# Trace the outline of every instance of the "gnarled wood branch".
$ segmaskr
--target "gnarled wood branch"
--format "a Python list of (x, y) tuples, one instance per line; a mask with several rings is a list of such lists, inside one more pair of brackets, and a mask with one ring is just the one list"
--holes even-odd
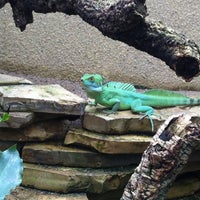
[(121, 200), (147, 199), (150, 200), (164, 200), (167, 192), (173, 182), (178, 174), (180, 173), (187, 162), (192, 152), (196, 147), (200, 145), (200, 116), (193, 115), (187, 114), (180, 114), (182, 115), (173, 116), (168, 119), (160, 128), (154, 137), (152, 141), (146, 150), (143, 155), (140, 163), (131, 177), (125, 189)]
[(91, 0), (1, 0), (0, 7), (3, 7), (7, 1), (10, 3), (13, 11), (13, 15), (16, 26), (20, 28), (23, 31), (26, 27), (26, 25), (33, 22), (33, 18), (32, 11), (43, 13), (54, 12), (62, 12), (71, 15), (71, 14), (78, 15), (84, 20), (101, 31), (105, 35), (113, 39), (121, 41), (140, 50), (144, 51), (164, 61), (171, 69), (175, 71), (177, 75), (183, 77), (186, 81), (190, 81), (195, 76), (199, 75), (200, 71), (200, 51), (198, 46), (193, 41), (189, 40), (183, 35), (177, 33), (171, 29), (158, 22), (154, 22), (146, 20), (147, 12), (145, 0), (96, 0), (98, 1)]

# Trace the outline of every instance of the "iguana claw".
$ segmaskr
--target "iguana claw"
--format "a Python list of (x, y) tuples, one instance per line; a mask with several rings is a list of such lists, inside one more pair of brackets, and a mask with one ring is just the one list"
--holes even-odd
[(150, 114), (146, 113), (144, 116), (140, 117), (140, 120), (145, 119), (143, 118), (148, 117), (151, 125), (151, 131), (154, 132), (154, 125), (152, 117), (152, 114)]

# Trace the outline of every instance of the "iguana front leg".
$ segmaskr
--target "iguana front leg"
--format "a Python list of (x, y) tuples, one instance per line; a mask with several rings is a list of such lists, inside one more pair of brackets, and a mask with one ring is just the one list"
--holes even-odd
[(141, 119), (147, 116), (148, 116), (149, 119), (151, 124), (152, 132), (154, 131), (154, 124), (152, 118), (153, 113), (154, 115), (154, 109), (152, 107), (148, 106), (146, 106), (142, 105), (142, 103), (140, 99), (136, 99), (138, 100), (134, 100), (131, 105), (131, 110), (134, 112), (138, 112), (145, 113), (145, 114)]
[(106, 104), (112, 107), (112, 109), (110, 110), (103, 110), (103, 113), (110, 115), (108, 114), (114, 114), (119, 110), (120, 104), (120, 100), (115, 98), (113, 98), (108, 100), (107, 99)]

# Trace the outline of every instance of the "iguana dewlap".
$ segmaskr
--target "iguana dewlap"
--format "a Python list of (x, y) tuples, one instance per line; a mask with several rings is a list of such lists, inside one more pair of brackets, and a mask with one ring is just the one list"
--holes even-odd
[(111, 110), (106, 111), (107, 114), (115, 113), (119, 110), (132, 110), (133, 112), (142, 113), (149, 117), (153, 132), (154, 128), (153, 121), (151, 116), (154, 115), (154, 111), (153, 107), (157, 108), (170, 107), (184, 105), (196, 105), (200, 104), (200, 99), (191, 98), (181, 94), (166, 90), (154, 89), (149, 90), (142, 93), (137, 92), (133, 84), (128, 83), (118, 82), (111, 82), (105, 83), (104, 77), (98, 74), (85, 74), (81, 79), (83, 87), (86, 92), (88, 97), (94, 100), (94, 105), (100, 104)]

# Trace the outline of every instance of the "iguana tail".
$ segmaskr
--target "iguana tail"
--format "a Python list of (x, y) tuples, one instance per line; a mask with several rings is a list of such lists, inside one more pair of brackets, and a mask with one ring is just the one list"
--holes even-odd
[(146, 103), (151, 106), (158, 107), (168, 107), (173, 106), (190, 105), (200, 105), (200, 99), (196, 98), (191, 98), (182, 94), (166, 90), (158, 90), (152, 89), (154, 90), (149, 90), (143, 93), (144, 94), (148, 96), (149, 97), (145, 100), (144, 98), (144, 103)]

